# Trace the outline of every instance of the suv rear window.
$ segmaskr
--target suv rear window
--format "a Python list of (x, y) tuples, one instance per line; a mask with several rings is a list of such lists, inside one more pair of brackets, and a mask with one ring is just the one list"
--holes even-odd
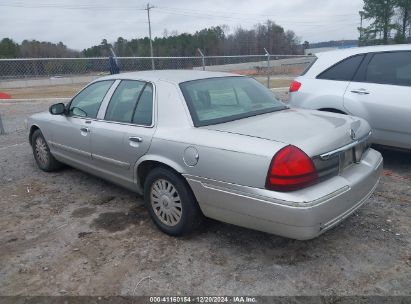
[(360, 55), (356, 55), (345, 59), (339, 62), (326, 70), (317, 76), (317, 79), (335, 80), (340, 81), (351, 81), (353, 78), (357, 70), (365, 56), (364, 53)]

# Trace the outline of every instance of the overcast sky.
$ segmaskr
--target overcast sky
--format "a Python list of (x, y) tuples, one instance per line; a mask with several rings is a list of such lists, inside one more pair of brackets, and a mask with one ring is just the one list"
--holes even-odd
[[(286, 29), (293, 30), (302, 41), (317, 42), (322, 41), (358, 38), (359, 14), (363, 4), (362, 0), (242, 0), (211, 0), (207, 1), (183, 0), (168, 1), (164, 0), (153, 0), (149, 3), (155, 6), (151, 11), (152, 36), (163, 36), (164, 30), (193, 33), (197, 30), (207, 27), (226, 24), (232, 32), (236, 27), (251, 28), (257, 23), (263, 22), (269, 18)], [(147, 12), (143, 9), (147, 2), (135, 0), (38, 0), (34, 1), (22, 0), (0, 0), (0, 38), (9, 37), (20, 43), (23, 39), (34, 39), (42, 41), (62, 42), (71, 48), (79, 50), (100, 43), (104, 37), (110, 42), (114, 41), (120, 36), (127, 39), (148, 36)]]

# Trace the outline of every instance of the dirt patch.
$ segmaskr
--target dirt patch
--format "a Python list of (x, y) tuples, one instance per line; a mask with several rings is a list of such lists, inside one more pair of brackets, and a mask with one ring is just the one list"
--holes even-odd
[(93, 233), (94, 232), (81, 232), (79, 233), (78, 234), (78, 238), (84, 238), (89, 235)]
[(98, 218), (94, 219), (91, 227), (99, 229), (103, 229), (111, 232), (115, 232), (125, 230), (129, 226), (138, 224), (142, 220), (145, 215), (144, 213), (145, 209), (139, 206), (140, 207), (133, 207), (130, 211), (125, 213), (121, 212), (108, 212), (99, 214)]
[(71, 98), (80, 90), (87, 84), (85, 83), (83, 84), (71, 84), (63, 85), (47, 86), (31, 87), (17, 88), (3, 89), (7, 94), (11, 95), (11, 98), (16, 99), (24, 99), (29, 98), (27, 99), (38, 98)]
[(100, 197), (95, 199), (90, 202), (91, 204), (98, 205), (102, 205), (107, 204), (114, 200), (115, 198), (114, 196), (108, 195), (106, 196)]
[(95, 213), (96, 209), (97, 208), (84, 207), (76, 209), (72, 212), (71, 216), (77, 218), (82, 218), (87, 217)]

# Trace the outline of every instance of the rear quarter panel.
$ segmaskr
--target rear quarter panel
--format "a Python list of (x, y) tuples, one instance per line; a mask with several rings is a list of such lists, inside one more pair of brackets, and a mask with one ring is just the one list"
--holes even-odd
[[(152, 157), (159, 158), (166, 158), (169, 163), (177, 167), (176, 170), (183, 174), (187, 174), (214, 180), (252, 187), (264, 188), (268, 169), (272, 158), (277, 151), (286, 145), (285, 144), (257, 138), (209, 130), (191, 128), (177, 134), (176, 130), (164, 129), (159, 129), (155, 137), (152, 142), (149, 153)], [(196, 150), (198, 154), (198, 162), (194, 165), (189, 164), (185, 155), (185, 150), (189, 147)]]
[(294, 107), (317, 110), (321, 109), (330, 108), (338, 110), (342, 112), (346, 112), (343, 103), (344, 94), (348, 86), (349, 82), (317, 79), (313, 78), (299, 77), (295, 80), (303, 84), (302, 85), (298, 92), (290, 93), (290, 105)]

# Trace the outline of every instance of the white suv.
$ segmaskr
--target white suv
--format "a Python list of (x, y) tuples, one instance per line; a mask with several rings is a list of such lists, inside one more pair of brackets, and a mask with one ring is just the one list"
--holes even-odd
[(305, 72), (291, 83), (290, 90), (290, 106), (327, 111), (358, 116), (367, 119), (373, 129), (372, 143), (411, 149), (411, 44), (407, 45), (400, 45), (365, 47), (340, 50), (317, 54), (317, 59), (307, 68)]

